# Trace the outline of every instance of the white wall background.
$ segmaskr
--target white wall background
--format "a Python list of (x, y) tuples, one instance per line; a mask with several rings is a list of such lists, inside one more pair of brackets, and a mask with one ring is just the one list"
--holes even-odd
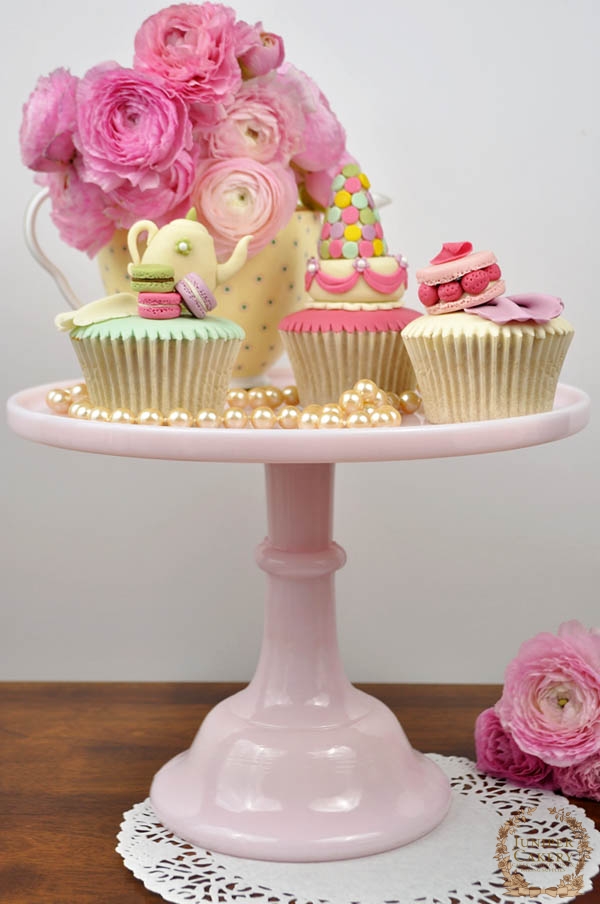
[[(445, 240), (466, 239), (496, 252), (511, 291), (535, 289), (561, 295), (577, 332), (561, 378), (598, 397), (600, 152), (599, 131), (600, 6), (596, 0), (454, 0), (390, 0), (325, 3), (320, 0), (238, 0), (239, 15), (284, 35), (289, 59), (317, 79), (349, 132), (349, 144), (378, 190), (395, 199), (383, 216), (390, 247), (407, 255), (414, 269), (428, 260)], [(0, 607), (0, 679), (246, 679), (251, 675), (260, 640), (263, 575), (253, 565), (253, 548), (265, 533), (262, 468), (255, 466), (153, 462), (85, 455), (32, 445), (14, 436), (2, 424), (2, 603)], [(561, 443), (509, 453), (457, 460), (339, 466), (337, 475), (336, 538), (349, 552), (349, 563), (337, 578), (342, 651), (351, 679), (393, 681), (497, 681), (521, 640), (570, 618), (600, 624), (598, 525), (598, 419), (586, 431)], [(108, 0), (93, 6), (68, 0), (16, 4), (5, 23), (2, 61), (3, 285), (0, 373), (3, 397), (26, 386), (77, 376), (70, 344), (53, 330), (53, 315), (66, 307), (49, 277), (30, 260), (22, 238), (22, 210), (34, 190), (32, 175), (20, 163), (17, 138), (22, 106), (38, 77), (63, 64), (78, 75), (105, 58), (129, 64), (135, 30), (160, 2)], [(85, 257), (59, 245), (49, 224), (43, 242), (59, 257), (86, 301), (101, 294), (93, 266)], [(161, 554), (166, 536), (175, 555)], [(414, 276), (409, 301), (418, 306)]]

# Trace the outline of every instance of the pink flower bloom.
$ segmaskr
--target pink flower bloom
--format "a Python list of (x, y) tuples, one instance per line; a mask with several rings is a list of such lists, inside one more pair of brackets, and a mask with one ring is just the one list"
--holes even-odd
[(86, 74), (78, 88), (78, 132), (76, 136), (76, 145), (82, 156), (80, 175), (84, 180), (93, 182), (107, 192), (117, 189), (125, 182), (142, 190), (156, 189), (164, 178), (170, 179), (169, 171), (176, 161), (189, 166), (192, 143), (192, 129), (184, 104), (164, 82), (152, 75), (121, 68), (116, 63), (107, 63), (95, 67)]
[(570, 622), (561, 626), (557, 636), (546, 633), (539, 634), (522, 645), (517, 656), (507, 667), (502, 698), (495, 707), (503, 726), (523, 751), (539, 757), (546, 763), (556, 766), (576, 765), (593, 756), (600, 756), (600, 632), (587, 632), (579, 622)]
[(523, 786), (553, 789), (557, 787), (552, 767), (545, 764), (539, 758), (523, 752), (508, 733), (504, 730), (494, 709), (489, 707), (478, 716), (475, 727), (475, 739), (477, 758), (477, 765), (480, 770), (496, 777), (505, 778)]
[(191, 205), (189, 199), (196, 172), (195, 162), (190, 155), (182, 155), (182, 160), (176, 160), (170, 168), (162, 173), (159, 184), (153, 188), (142, 189), (126, 182), (106, 195), (107, 214), (113, 218), (117, 227), (128, 228), (139, 219), (151, 219), (161, 226), (173, 219), (185, 216)]
[(201, 4), (177, 4), (162, 10), (146, 19), (136, 34), (134, 67), (160, 76), (165, 79), (204, 121), (214, 122), (223, 117), (221, 106), (231, 101), (243, 78), (236, 56), (248, 47), (248, 37), (246, 29), (236, 26), (234, 10), (222, 5), (206, 2)]
[(192, 203), (196, 208), (199, 221), (205, 225), (214, 239), (217, 256), (222, 260), (228, 257), (241, 237), (251, 234), (254, 238), (249, 248), (251, 256), (259, 252), (287, 223), (296, 208), (298, 195), (295, 179), (290, 169), (276, 163), (266, 166), (251, 158), (235, 158), (221, 161), (202, 161), (198, 169), (197, 180), (192, 193)]
[(40, 172), (49, 172), (63, 170), (68, 166), (75, 154), (73, 136), (76, 126), (76, 89), (78, 80), (65, 69), (59, 68), (46, 77), (41, 77), (23, 109), (23, 117), (20, 129), (20, 139), (22, 158), (26, 166)]
[(303, 145), (302, 133), (305, 125), (305, 118), (301, 110), (298, 94), (294, 90), (285, 93), (281, 91), (276, 79), (267, 76), (246, 82), (242, 86), (231, 105), (227, 107), (226, 118), (206, 132), (207, 155), (215, 158), (248, 157), (266, 163), (277, 161), (289, 164), (289, 160)]
[(278, 70), (278, 83), (283, 90), (291, 90), (292, 85), (302, 93), (302, 108), (306, 118), (306, 126), (304, 130), (304, 149), (292, 158), (292, 162), (301, 169), (313, 172), (324, 170), (336, 164), (344, 154), (346, 137), (344, 129), (331, 109), (325, 96), (310, 77), (290, 64), (285, 64)]
[(39, 184), (48, 186), (50, 190), (51, 206), (51, 218), (56, 226), (63, 241), (75, 248), (86, 252), (91, 258), (110, 241), (115, 230), (115, 224), (106, 213), (106, 199), (104, 194), (95, 184), (82, 182), (73, 166), (66, 171), (49, 173), (39, 176), (36, 180)]
[(258, 23), (252, 31), (250, 47), (237, 58), (242, 70), (243, 78), (248, 79), (264, 75), (279, 67), (283, 63), (285, 52), (283, 40), (280, 36), (263, 31), (262, 23)]
[(565, 795), (581, 798), (588, 798), (593, 800), (600, 801), (600, 756), (596, 755), (577, 765), (556, 769), (555, 774), (559, 788)]
[(340, 172), (343, 167), (349, 163), (357, 163), (356, 159), (346, 152), (344, 152), (340, 160), (335, 164), (327, 169), (316, 172), (306, 172), (304, 175), (304, 184), (307, 192), (311, 199), (323, 208), (327, 208), (330, 203), (331, 187), (333, 180)]

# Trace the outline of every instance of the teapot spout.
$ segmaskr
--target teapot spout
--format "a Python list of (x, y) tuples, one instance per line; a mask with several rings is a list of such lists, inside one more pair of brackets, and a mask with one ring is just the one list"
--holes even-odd
[(246, 262), (248, 253), (248, 247), (253, 237), (251, 234), (243, 237), (237, 244), (230, 258), (222, 264), (218, 264), (216, 273), (217, 285), (226, 282), (231, 278), (243, 267)]

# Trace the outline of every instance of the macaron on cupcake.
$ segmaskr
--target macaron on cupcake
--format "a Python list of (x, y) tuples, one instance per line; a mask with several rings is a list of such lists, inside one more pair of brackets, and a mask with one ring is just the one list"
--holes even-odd
[(430, 422), (439, 424), (513, 417), (551, 410), (561, 369), (574, 332), (573, 327), (562, 317), (563, 305), (559, 298), (538, 293), (504, 296), (505, 286), (500, 268), (493, 253), (488, 251), (474, 252), (471, 242), (446, 243), (426, 268), (417, 271), (419, 297), (427, 310), (427, 315), (412, 322), (403, 332), (403, 341), (414, 367), (426, 417)]
[(318, 256), (308, 260), (305, 283), (310, 299), (305, 308), (284, 318), (278, 326), (293, 369), (302, 405), (323, 403), (339, 396), (346, 388), (362, 378), (368, 378), (389, 392), (402, 392), (415, 386), (415, 374), (401, 338), (401, 331), (420, 314), (402, 306), (408, 279), (406, 258), (389, 254), (379, 213), (370, 190), (370, 182), (357, 164), (347, 164), (333, 180), (330, 200), (318, 245)]

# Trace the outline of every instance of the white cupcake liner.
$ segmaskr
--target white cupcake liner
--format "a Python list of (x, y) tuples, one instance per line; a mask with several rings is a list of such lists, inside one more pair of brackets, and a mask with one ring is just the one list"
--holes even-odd
[(111, 339), (84, 338), (72, 340), (86, 383), (91, 404), (109, 409), (126, 408), (136, 413), (147, 408), (155, 408), (165, 414), (176, 408), (184, 408), (195, 414), (202, 408), (211, 408), (221, 412), (224, 408), (233, 366), (241, 344), (240, 340), (167, 339), (161, 340), (143, 338)]
[(426, 417), (431, 423), (441, 424), (513, 417), (551, 410), (561, 369), (573, 335), (572, 327), (561, 318), (542, 325), (512, 324), (499, 327), (491, 323), (487, 331), (483, 328), (471, 333), (462, 333), (458, 330), (444, 332), (441, 322), (439, 332), (420, 330), (418, 335), (404, 334), (404, 341), (414, 367)]
[(380, 332), (306, 332), (282, 331), (283, 341), (292, 366), (301, 404), (323, 404), (337, 400), (342, 392), (350, 388), (360, 379), (369, 378), (386, 391), (399, 393), (415, 387), (416, 381), (414, 370), (403, 343), (400, 331)]

